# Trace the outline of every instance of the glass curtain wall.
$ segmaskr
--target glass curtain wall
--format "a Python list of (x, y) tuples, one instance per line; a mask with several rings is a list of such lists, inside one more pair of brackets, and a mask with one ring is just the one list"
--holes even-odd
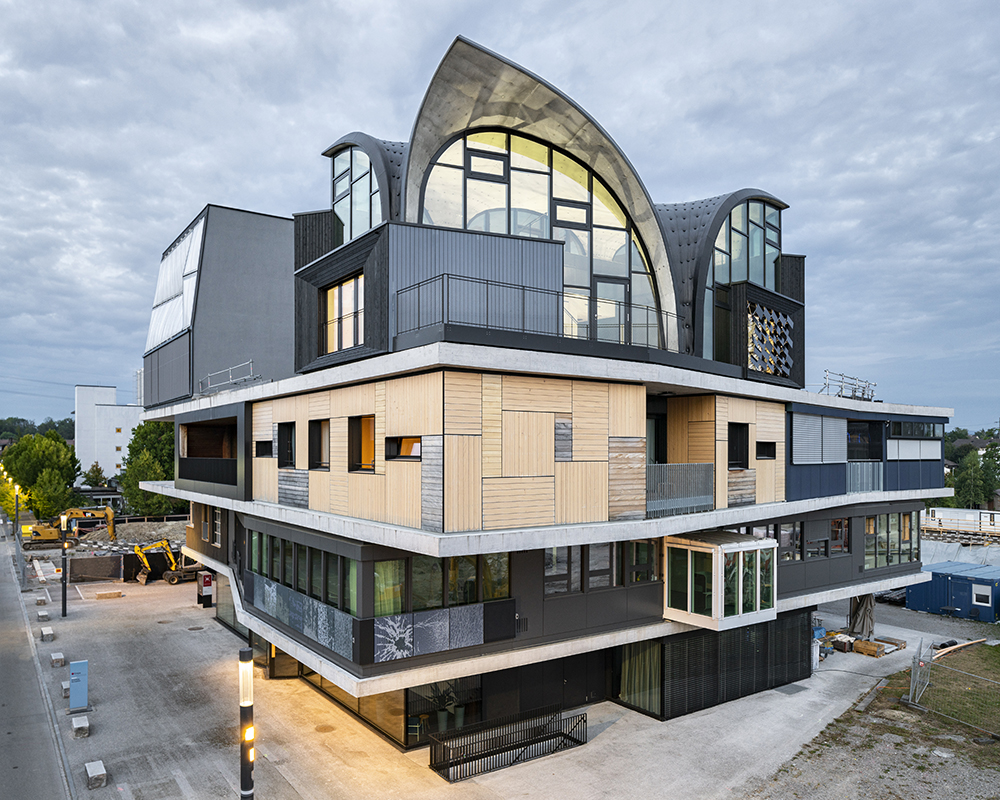
[(660, 339), (655, 290), (645, 250), (623, 208), (600, 178), (576, 159), (544, 143), (503, 131), (476, 131), (459, 138), (442, 150), (428, 174), (422, 195), (422, 224), (560, 241), (564, 243), (564, 278), (563, 335), (656, 347)]
[(368, 157), (360, 147), (350, 147), (338, 152), (332, 159), (332, 204), (334, 220), (333, 245), (337, 247), (363, 234), (382, 221), (381, 199), (378, 182)]
[(620, 691), (618, 697), (621, 702), (656, 716), (661, 715), (662, 675), (662, 643), (659, 639), (623, 645), (621, 651)]

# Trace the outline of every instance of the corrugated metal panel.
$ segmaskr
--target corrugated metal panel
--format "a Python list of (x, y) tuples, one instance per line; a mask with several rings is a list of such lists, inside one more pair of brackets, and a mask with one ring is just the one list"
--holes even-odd
[[(801, 414), (797, 413), (792, 415), (792, 460), (794, 464), (818, 464), (823, 463), (822, 417), (815, 415)], [(846, 447), (846, 432), (845, 434), (845, 449)]]
[(847, 420), (843, 418), (829, 417), (822, 417), (823, 457), (823, 463), (847, 463)]

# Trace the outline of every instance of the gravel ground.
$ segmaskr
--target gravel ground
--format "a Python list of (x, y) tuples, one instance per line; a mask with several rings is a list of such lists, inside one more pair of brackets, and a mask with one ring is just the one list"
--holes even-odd
[[(882, 800), (920, 800), (925, 799), (1000, 800), (1000, 741), (983, 740), (984, 734), (936, 715), (910, 710), (897, 701), (909, 691), (909, 671), (896, 674), (863, 713), (851, 709), (829, 725), (771, 777), (744, 786), (740, 796), (762, 800), (840, 800), (844, 798)], [(1000, 626), (945, 618), (879, 603), (876, 613), (877, 622), (927, 632), (927, 644), (948, 639), (1000, 638)], [(848, 612), (846, 602), (819, 607), (818, 614), (829, 628), (838, 628)]]
[[(157, 541), (166, 538), (173, 544), (178, 546), (185, 542), (187, 522), (183, 521), (173, 521), (169, 522), (139, 522), (123, 524), (115, 524), (117, 544), (122, 545), (144, 544)], [(89, 533), (81, 542), (81, 547), (91, 544), (110, 543), (110, 538), (106, 528)]]

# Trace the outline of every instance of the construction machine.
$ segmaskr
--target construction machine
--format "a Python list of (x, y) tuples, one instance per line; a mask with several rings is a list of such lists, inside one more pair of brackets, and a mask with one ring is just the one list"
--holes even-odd
[(183, 581), (196, 580), (198, 570), (204, 569), (203, 565), (197, 563), (190, 565), (182, 566), (174, 555), (169, 541), (164, 539), (144, 546), (135, 545), (133, 549), (143, 566), (137, 576), (138, 583), (145, 585), (149, 579), (152, 569), (146, 554), (158, 548), (162, 548), (168, 563), (168, 569), (163, 572), (162, 577), (168, 584), (174, 585)]
[(64, 514), (67, 518), (66, 541), (70, 547), (77, 545), (81, 537), (85, 537), (94, 530), (106, 527), (111, 541), (116, 541), (114, 517), (114, 509), (107, 507), (70, 508), (42, 523), (22, 527), (22, 546), (26, 550), (58, 547), (62, 539), (61, 518)]

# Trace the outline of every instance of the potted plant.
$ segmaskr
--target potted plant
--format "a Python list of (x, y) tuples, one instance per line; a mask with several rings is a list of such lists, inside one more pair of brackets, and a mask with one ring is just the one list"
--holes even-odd
[(437, 732), (442, 732), (448, 729), (448, 718), (449, 712), (454, 713), (457, 699), (452, 685), (448, 682), (430, 684), (430, 689), (431, 693), (430, 698), (437, 710), (438, 725)]

